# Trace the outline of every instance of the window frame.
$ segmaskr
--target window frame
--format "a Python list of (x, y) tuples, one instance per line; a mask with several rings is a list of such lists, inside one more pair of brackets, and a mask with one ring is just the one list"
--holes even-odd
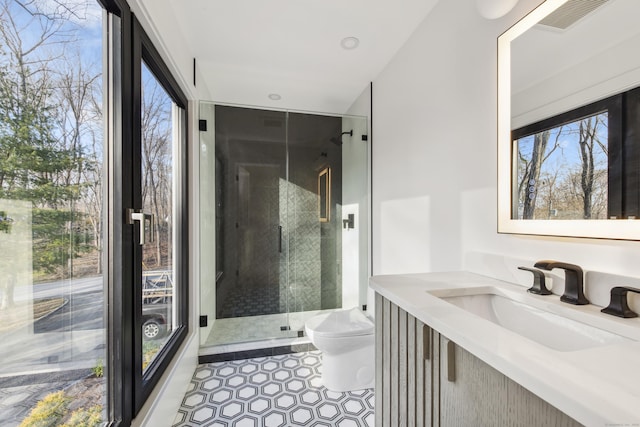
[[(133, 120), (134, 138), (132, 158), (139, 160), (141, 151), (142, 83), (142, 61), (182, 112), (179, 131), (181, 135), (180, 147), (175, 154), (179, 187), (174, 196), (175, 203), (180, 209), (175, 222), (179, 228), (174, 254), (175, 258), (174, 273), (179, 273), (174, 278), (174, 286), (181, 285), (174, 292), (173, 300), (176, 305), (176, 315), (173, 321), (176, 326), (170, 338), (143, 373), (142, 366), (142, 275), (141, 262), (134, 265), (134, 275), (136, 279), (133, 285), (135, 297), (133, 302), (134, 310), (133, 328), (134, 342), (135, 413), (138, 413), (174, 357), (188, 333), (188, 261), (189, 257), (188, 234), (188, 195), (187, 186), (188, 132), (187, 128), (188, 118), (187, 99), (148, 36), (138, 21), (134, 17), (133, 46), (133, 74), (134, 78), (133, 97)], [(135, 187), (134, 194), (140, 196), (141, 169), (136, 166), (132, 180)], [(134, 200), (133, 206), (141, 206), (142, 200)], [(140, 260), (142, 259), (140, 246), (135, 249), (140, 251)]]
[[(182, 90), (125, 0), (97, 0), (106, 10), (104, 21), (104, 70), (105, 162), (106, 204), (104, 221), (105, 227), (105, 260), (107, 283), (105, 305), (107, 336), (107, 412), (110, 426), (128, 426), (139, 412), (187, 337), (189, 329), (189, 224), (187, 164), (188, 158), (189, 116), (188, 101)], [(179, 225), (175, 251), (175, 270), (179, 273), (174, 282), (181, 286), (175, 290), (176, 316), (172, 319), (176, 326), (169, 339), (143, 374), (142, 367), (142, 276), (141, 262), (136, 265), (136, 250), (141, 261), (141, 248), (134, 240), (134, 227), (125, 225), (125, 208), (140, 206), (141, 108), (141, 69), (142, 59), (178, 107), (182, 110), (180, 128), (181, 142), (176, 154), (176, 176), (180, 177), (175, 196), (176, 205), (180, 207), (175, 223)]]

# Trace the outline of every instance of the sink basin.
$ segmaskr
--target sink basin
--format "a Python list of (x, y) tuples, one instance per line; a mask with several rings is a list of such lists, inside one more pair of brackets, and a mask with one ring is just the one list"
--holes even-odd
[(517, 293), (512, 294), (496, 288), (467, 288), (436, 291), (430, 291), (431, 294), (449, 303), (511, 331), (521, 336), (558, 351), (573, 351), (632, 341), (628, 338), (548, 311), (524, 302), (528, 296)]

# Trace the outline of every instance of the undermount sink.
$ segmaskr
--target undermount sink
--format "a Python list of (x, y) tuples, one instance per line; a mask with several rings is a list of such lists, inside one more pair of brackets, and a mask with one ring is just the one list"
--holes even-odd
[(573, 351), (632, 341), (629, 338), (544, 310), (524, 302), (528, 296), (517, 293), (510, 293), (498, 288), (487, 287), (487, 288), (473, 288), (451, 289), (428, 292), (433, 295), (468, 312), (487, 320), (521, 336), (558, 351)]

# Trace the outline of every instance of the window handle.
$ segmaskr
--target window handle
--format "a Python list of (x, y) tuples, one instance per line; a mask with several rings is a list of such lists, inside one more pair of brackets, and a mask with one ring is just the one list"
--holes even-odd
[(149, 242), (153, 242), (155, 234), (155, 222), (153, 214), (148, 214), (144, 213), (140, 210), (135, 210), (128, 207), (126, 216), (127, 220), (127, 224), (132, 225), (137, 221), (139, 224), (139, 243), (142, 247), (146, 242), (145, 233), (146, 221), (149, 221), (150, 227), (150, 236)]

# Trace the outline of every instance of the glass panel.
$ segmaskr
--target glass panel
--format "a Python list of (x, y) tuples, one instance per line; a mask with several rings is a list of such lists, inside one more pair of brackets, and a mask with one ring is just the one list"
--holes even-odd
[(25, 2), (5, 1), (0, 4), (0, 183), (0, 339), (0, 426), (36, 425), (36, 419), (53, 426), (85, 419), (93, 426), (105, 421), (105, 347), (103, 253), (103, 168), (102, 9), (97, 2)]
[(608, 202), (608, 113), (604, 112), (518, 139), (514, 143), (515, 154), (514, 159), (517, 190), (517, 206), (514, 206), (514, 219), (606, 219)]
[(342, 149), (342, 196), (340, 209), (341, 216), (338, 220), (338, 226), (341, 230), (341, 266), (340, 270), (341, 302), (341, 308), (361, 307), (367, 304), (367, 299), (369, 271), (369, 239), (370, 221), (369, 214), (370, 210), (369, 193), (370, 174), (369, 172), (370, 158), (367, 117), (358, 116), (343, 116), (342, 121), (342, 132), (352, 131), (353, 135), (344, 135)]
[(181, 110), (176, 105), (143, 61), (142, 68), (142, 123), (141, 184), (143, 212), (148, 215), (145, 221), (145, 243), (143, 247), (142, 328), (143, 328), (142, 365), (144, 372), (167, 342), (175, 328), (175, 314), (178, 295), (174, 295), (175, 285), (174, 256), (176, 225), (174, 221), (176, 208), (175, 203), (176, 185), (175, 166), (177, 159), (177, 145), (181, 139), (179, 135)]
[[(341, 275), (342, 259), (341, 231), (342, 221), (342, 151), (355, 139), (347, 133), (343, 134), (342, 117), (295, 113), (289, 113), (288, 147), (289, 151), (289, 239), (290, 311), (296, 313), (338, 308), (342, 306), (342, 279)], [(299, 329), (303, 327), (303, 322), (295, 322)]]
[(298, 113), (289, 113), (288, 134), (289, 172), (289, 258), (290, 326), (292, 331), (303, 331), (306, 320), (324, 310), (359, 307), (367, 302), (369, 208), (368, 195), (368, 179), (369, 149), (367, 120), (363, 117), (351, 116), (332, 116)]
[[(203, 262), (201, 273), (201, 315), (207, 315), (212, 328), (209, 334), (204, 336), (202, 345), (216, 345), (289, 336), (286, 291), (288, 280), (287, 261), (288, 253), (286, 219), (287, 198), (286, 173), (286, 116), (283, 112), (214, 105), (202, 103), (200, 118), (207, 121), (207, 132), (201, 132), (201, 199), (202, 259), (216, 259), (216, 264)], [(215, 187), (216, 199), (211, 199)]]
[(366, 118), (268, 111), (200, 103), (200, 118), (207, 122), (200, 132), (200, 190), (201, 260), (216, 260), (216, 264), (203, 262), (201, 268), (201, 315), (207, 316), (208, 329), (203, 329), (202, 346), (210, 347), (212, 352), (231, 351), (227, 348), (213, 348), (220, 345), (263, 340), (252, 347), (273, 346), (273, 338), (301, 338), (306, 319), (322, 310), (356, 306), (366, 303), (368, 268), (368, 171), (369, 157)]

